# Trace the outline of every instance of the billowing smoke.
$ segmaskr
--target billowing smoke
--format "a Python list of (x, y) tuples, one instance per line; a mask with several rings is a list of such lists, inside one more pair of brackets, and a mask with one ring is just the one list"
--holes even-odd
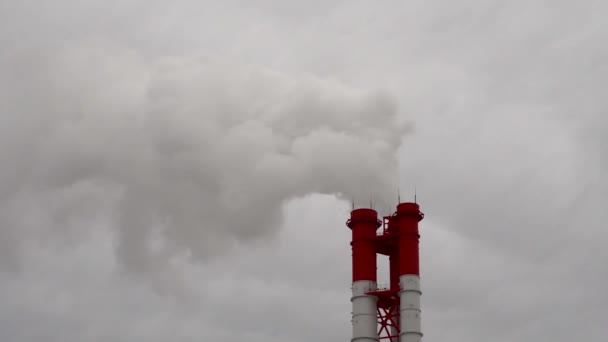
[(398, 119), (395, 101), (380, 92), (355, 89), (339, 82), (303, 75), (287, 75), (258, 67), (238, 65), (201, 58), (169, 58), (150, 60), (133, 53), (90, 49), (69, 49), (51, 55), (34, 51), (21, 52), (7, 57), (2, 63), (0, 122), (0, 221), (1, 259), (8, 264), (18, 261), (20, 250), (26, 245), (58, 240), (65, 244), (74, 243), (93, 229), (106, 229), (117, 238), (116, 251), (121, 261), (129, 268), (145, 270), (151, 263), (180, 253), (201, 259), (221, 253), (235, 243), (268, 236), (281, 226), (281, 207), (287, 200), (311, 193), (333, 194), (348, 201), (368, 202), (371, 195), (378, 206), (392, 205), (396, 198), (397, 174), (396, 153), (406, 128)]

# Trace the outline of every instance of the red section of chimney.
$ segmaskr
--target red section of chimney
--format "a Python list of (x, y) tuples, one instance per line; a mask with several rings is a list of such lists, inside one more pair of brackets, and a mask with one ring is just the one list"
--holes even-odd
[(376, 281), (376, 249), (375, 245), (376, 233), (377, 228), (381, 225), (376, 211), (372, 209), (356, 209), (351, 212), (351, 217), (347, 224), (352, 231), (352, 252), (353, 282), (361, 280), (367, 280)]
[(418, 204), (414, 203), (402, 203), (397, 206), (397, 223), (399, 227), (400, 236), (399, 241), (399, 275), (419, 275), (419, 237), (418, 222), (422, 220), (424, 216), (420, 210)]
[[(400, 274), (399, 259), (399, 253), (398, 244), (395, 244), (394, 247), (389, 250), (389, 269), (390, 285), (390, 289), (398, 291), (399, 289), (399, 278)], [(385, 234), (394, 237), (390, 240), (396, 239), (399, 235), (399, 227), (395, 218), (391, 216), (384, 219), (387, 220), (387, 229)], [(394, 243), (398, 241), (392, 242)]]
[(399, 254), (397, 250), (395, 253), (391, 253), (389, 256), (389, 261), (390, 283), (390, 289), (393, 290), (399, 290), (399, 278), (400, 274), (399, 259)]

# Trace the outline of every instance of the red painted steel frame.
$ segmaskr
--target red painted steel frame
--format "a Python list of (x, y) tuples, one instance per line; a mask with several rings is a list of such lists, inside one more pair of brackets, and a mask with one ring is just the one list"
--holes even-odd
[(378, 318), (379, 328), (378, 335), (380, 340), (387, 339), (391, 342), (399, 342), (399, 318), (398, 303), (396, 306), (392, 306), (386, 309), (378, 307)]
[(377, 306), (378, 328), (378, 335), (380, 340), (387, 339), (391, 342), (399, 342), (399, 298), (398, 294), (399, 290), (390, 290), (381, 290), (367, 293), (371, 295), (375, 295), (378, 299)]

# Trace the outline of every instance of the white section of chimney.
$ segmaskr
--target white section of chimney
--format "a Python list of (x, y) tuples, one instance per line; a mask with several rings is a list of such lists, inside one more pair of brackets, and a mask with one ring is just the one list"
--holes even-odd
[(400, 278), (400, 287), (401, 291), (399, 292), (400, 300), (400, 342), (420, 342), (423, 335), (421, 329), (421, 319), (420, 298), (421, 294), (420, 281), (420, 277), (416, 275), (402, 275)]
[(377, 282), (364, 280), (354, 282), (352, 286), (352, 296), (351, 300), (353, 307), (352, 317), (353, 333), (351, 342), (377, 342), (379, 341), (377, 329), (378, 329), (377, 313), (377, 297), (375, 296), (366, 295), (366, 293), (377, 290)]

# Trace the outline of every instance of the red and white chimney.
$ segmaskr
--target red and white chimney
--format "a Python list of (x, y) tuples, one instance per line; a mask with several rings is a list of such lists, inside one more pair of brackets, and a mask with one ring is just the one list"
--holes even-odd
[[(353, 342), (377, 342), (385, 338), (390, 342), (420, 342), (422, 337), (420, 299), (421, 294), (419, 264), (419, 238), (418, 223), (424, 216), (417, 203), (400, 203), (393, 215), (385, 217), (383, 223), (379, 221), (377, 212), (372, 209), (354, 209), (346, 225), (352, 230), (352, 272), (353, 276), (352, 291), (352, 306)], [(378, 288), (377, 281), (377, 254), (388, 255), (390, 264), (390, 278), (387, 287)], [(376, 232), (380, 226), (384, 226), (381, 232)]]
[(375, 243), (376, 235), (376, 231), (381, 224), (376, 211), (372, 209), (356, 209), (351, 212), (351, 217), (347, 224), (352, 231), (352, 273), (353, 277), (352, 290), (352, 318), (353, 336), (351, 341), (356, 342), (378, 342), (377, 321), (377, 297), (368, 293), (376, 291), (377, 287), (376, 279), (377, 275), (376, 271), (376, 248)]
[(423, 335), (421, 328), (421, 312), (420, 299), (421, 293), (419, 263), (419, 239), (418, 222), (424, 218), (417, 203), (402, 203), (397, 206), (396, 216), (399, 229), (399, 278), (400, 290), (399, 294), (400, 304), (400, 342), (420, 342)]

